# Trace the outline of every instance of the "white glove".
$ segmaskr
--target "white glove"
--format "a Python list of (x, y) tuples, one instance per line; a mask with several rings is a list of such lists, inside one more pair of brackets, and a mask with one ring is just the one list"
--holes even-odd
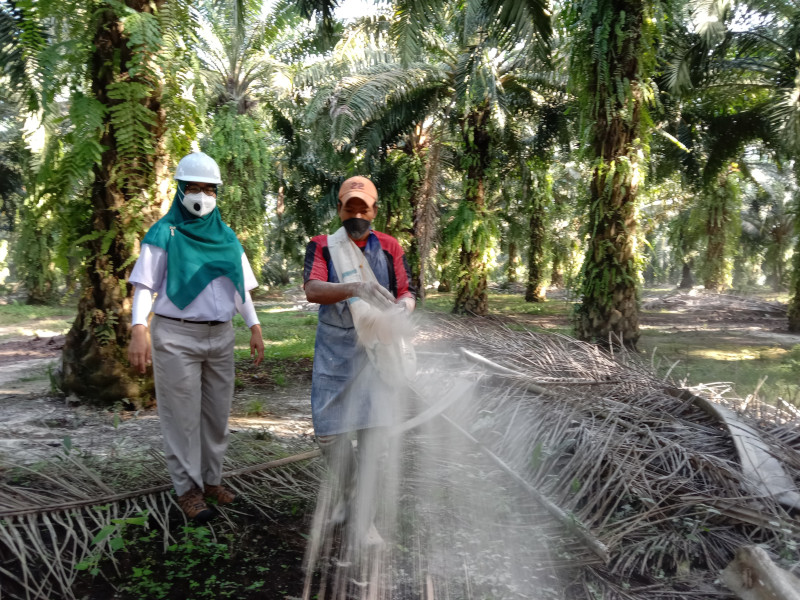
[(390, 308), (395, 305), (395, 298), (389, 291), (377, 282), (369, 281), (371, 282), (357, 282), (355, 296), (363, 300), (372, 306), (382, 311)]

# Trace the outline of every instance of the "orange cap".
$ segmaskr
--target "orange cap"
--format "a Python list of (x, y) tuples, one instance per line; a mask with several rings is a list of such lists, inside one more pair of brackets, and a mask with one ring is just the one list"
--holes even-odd
[(376, 187), (367, 177), (355, 176), (344, 181), (341, 186), (338, 194), (338, 198), (342, 205), (346, 205), (347, 201), (352, 198), (359, 198), (365, 201), (370, 208), (376, 204), (378, 195)]

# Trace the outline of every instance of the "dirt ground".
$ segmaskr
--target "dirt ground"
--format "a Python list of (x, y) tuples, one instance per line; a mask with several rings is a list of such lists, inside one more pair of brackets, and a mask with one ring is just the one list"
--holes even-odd
[[(14, 336), (12, 331), (0, 331), (4, 340), (0, 346), (0, 457), (14, 461), (33, 462), (55, 454), (66, 441), (73, 446), (101, 456), (123, 453), (128, 449), (160, 448), (161, 442), (157, 412), (153, 409), (133, 412), (117, 409), (102, 409), (82, 403), (75, 398), (65, 398), (51, 390), (49, 371), (57, 365), (64, 342), (63, 335)], [(785, 346), (800, 344), (800, 335), (788, 334), (785, 305), (731, 295), (667, 292), (643, 297), (641, 319), (642, 335), (646, 337), (648, 329), (655, 329), (705, 335), (724, 333), (727, 339), (740, 340), (744, 343), (773, 343)], [(265, 430), (278, 438), (305, 438), (313, 434), (310, 412), (310, 360), (289, 367), (285, 385), (278, 385), (268, 376), (269, 366), (255, 369), (247, 365), (238, 365), (238, 377), (243, 383), (235, 392), (230, 424), (233, 434), (248, 430)], [(523, 315), (515, 320), (545, 328), (568, 327), (567, 317)], [(297, 303), (296, 310), (308, 310), (312, 307)]]
[[(787, 326), (787, 305), (776, 302), (766, 302), (755, 297), (740, 296), (729, 294), (709, 294), (699, 290), (685, 291), (669, 291), (645, 293), (642, 298), (640, 316), (640, 333), (646, 337), (648, 330), (655, 330), (690, 333), (701, 332), (707, 335), (720, 332), (749, 344), (770, 341), (783, 345), (800, 344), (800, 335), (789, 333)], [(571, 326), (568, 315), (516, 315), (513, 320), (546, 329), (563, 329)], [(548, 294), (549, 299), (564, 299), (564, 291), (555, 291)]]
[[(31, 463), (55, 455), (65, 443), (101, 457), (124, 453), (129, 448), (141, 452), (149, 448), (161, 449), (160, 428), (156, 409), (129, 411), (120, 408), (104, 409), (84, 403), (74, 397), (65, 397), (51, 389), (49, 371), (57, 366), (65, 336), (58, 335), (47, 338), (14, 339), (0, 344), (0, 461)], [(269, 365), (262, 366), (260, 371), (244, 365), (236, 375), (244, 384), (235, 390), (230, 427), (233, 435), (248, 430), (264, 430), (281, 439), (311, 436), (313, 432), (310, 413), (310, 361), (298, 362), (287, 374), (286, 385), (276, 385), (268, 375)]]

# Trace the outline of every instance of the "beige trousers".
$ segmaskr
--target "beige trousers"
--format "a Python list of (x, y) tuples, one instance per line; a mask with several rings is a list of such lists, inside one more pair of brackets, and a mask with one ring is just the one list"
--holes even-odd
[(163, 437), (167, 467), (177, 494), (182, 495), (196, 486), (202, 489), (204, 483), (215, 485), (221, 482), (222, 464), (228, 441), (228, 422), (234, 386), (234, 331), (231, 323), (208, 325), (178, 322), (155, 315), (151, 323), (152, 354), (158, 411)]

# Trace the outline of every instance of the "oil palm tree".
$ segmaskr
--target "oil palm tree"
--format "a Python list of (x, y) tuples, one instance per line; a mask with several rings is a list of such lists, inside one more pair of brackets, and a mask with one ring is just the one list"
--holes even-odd
[(775, 291), (784, 291), (788, 288), (790, 272), (787, 257), (791, 253), (796, 217), (792, 210), (792, 202), (797, 193), (797, 188), (791, 177), (786, 177), (787, 166), (759, 160), (745, 165), (749, 178), (754, 183), (755, 191), (751, 194), (746, 210), (742, 211), (742, 246), (751, 255), (756, 257), (761, 263), (761, 270), (765, 276), (765, 282)]
[[(682, 45), (681, 52), (673, 61), (671, 71), (672, 88), (680, 91), (693, 90), (699, 95), (713, 94), (717, 101), (724, 100), (739, 123), (735, 126), (727, 126), (728, 137), (750, 132), (750, 139), (761, 140), (777, 160), (794, 158), (800, 148), (800, 9), (796, 2), (789, 0), (704, 0), (697, 5), (698, 28), (692, 42)], [(800, 247), (795, 246), (789, 315), (789, 329), (800, 332)], [(795, 178), (800, 180), (800, 168), (795, 167)], [(800, 243), (800, 231), (796, 231), (796, 244)], [(743, 100), (750, 104), (742, 108)]]
[(572, 35), (572, 91), (581, 103), (590, 160), (594, 161), (590, 196), (587, 200), (587, 231), (589, 242), (582, 269), (581, 304), (576, 313), (575, 326), (577, 335), (582, 339), (635, 346), (639, 333), (636, 199), (645, 171), (645, 154), (651, 131), (648, 111), (654, 100), (654, 78), (657, 73), (657, 49), (666, 13), (671, 7), (669, 0), (576, 0), (570, 3), (566, 16)]
[[(123, 352), (129, 338), (129, 305), (126, 282), (135, 254), (137, 238), (147, 220), (154, 218), (162, 199), (155, 183), (166, 177), (168, 136), (163, 89), (174, 80), (170, 61), (181, 55), (187, 27), (192, 25), (188, 4), (177, 2), (128, 0), (124, 2), (24, 1), (9, 4), (16, 19), (16, 44), (25, 63), (30, 95), (34, 96), (43, 122), (51, 131), (35, 181), (30, 182), (29, 197), (39, 206), (48, 206), (70, 223), (70, 238), (78, 248), (84, 264), (83, 285), (76, 319), (67, 336), (62, 358), (61, 383), (64, 392), (90, 396), (104, 403), (135, 399), (145, 392), (128, 372)], [(66, 106), (58, 99), (67, 96)]]

